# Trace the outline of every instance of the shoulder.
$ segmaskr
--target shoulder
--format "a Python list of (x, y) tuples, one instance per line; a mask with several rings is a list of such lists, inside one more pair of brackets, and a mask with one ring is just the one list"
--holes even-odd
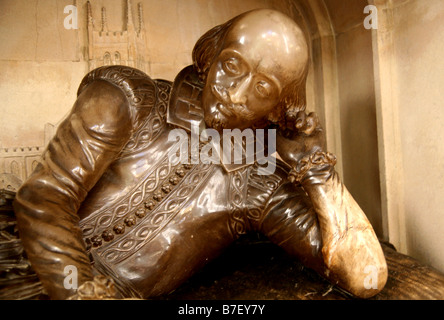
[(150, 84), (154, 85), (154, 81), (146, 74), (142, 71), (131, 67), (123, 66), (103, 66), (105, 67), (100, 67), (89, 72), (83, 79), (79, 87), (78, 91), (78, 95), (89, 85), (96, 80), (102, 80), (110, 83), (118, 87), (122, 90), (129, 96), (131, 96), (131, 91), (133, 91), (138, 83), (142, 82), (149, 85)]
[(105, 66), (93, 70), (86, 74), (81, 82), (77, 92), (77, 100), (73, 110), (74, 114), (80, 117), (86, 127), (91, 129), (98, 128), (107, 132), (112, 132), (123, 129), (131, 129), (134, 124), (135, 114), (134, 106), (137, 104), (136, 98), (137, 88), (143, 85), (146, 88), (151, 88), (154, 93), (154, 81), (147, 75), (143, 72), (134, 68), (123, 66)]
[(71, 120), (74, 121), (77, 119), (81, 120), (82, 127), (89, 131), (100, 131), (104, 133), (110, 133), (119, 131), (123, 129), (130, 130), (132, 126), (131, 108), (125, 93), (120, 89), (114, 85), (106, 81), (97, 78), (86, 86), (80, 91), (71, 113)]
[[(139, 122), (148, 116), (164, 95), (166, 101), (168, 98), (170, 85), (165, 81), (153, 80), (147, 74), (140, 70), (125, 66), (105, 66), (90, 71), (83, 79), (77, 92), (79, 100), (88, 90), (101, 101), (111, 102), (106, 110), (100, 111), (116, 116), (118, 115), (125, 118), (123, 113), (128, 113), (133, 125), (137, 127)], [(126, 103), (120, 103), (123, 98)]]

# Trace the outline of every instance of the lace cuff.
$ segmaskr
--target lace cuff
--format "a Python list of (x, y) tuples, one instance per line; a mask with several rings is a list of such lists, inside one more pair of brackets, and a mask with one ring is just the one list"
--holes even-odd
[(117, 291), (115, 288), (114, 283), (112, 279), (102, 275), (94, 276), (94, 280), (85, 282), (77, 288), (77, 293), (69, 298), (68, 300), (99, 300), (116, 299)]
[(324, 175), (325, 173), (329, 173), (336, 163), (336, 156), (329, 152), (318, 151), (314, 153), (304, 156), (298, 163), (296, 167), (294, 167), (290, 170), (288, 178), (292, 183), (301, 184), (306, 180), (315, 176)]

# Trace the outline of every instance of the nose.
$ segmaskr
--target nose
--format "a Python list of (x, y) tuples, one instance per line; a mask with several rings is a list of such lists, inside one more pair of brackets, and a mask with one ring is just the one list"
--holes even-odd
[(247, 101), (247, 97), (252, 77), (251, 74), (249, 74), (237, 80), (228, 90), (228, 92), (231, 102), (235, 104), (245, 104)]

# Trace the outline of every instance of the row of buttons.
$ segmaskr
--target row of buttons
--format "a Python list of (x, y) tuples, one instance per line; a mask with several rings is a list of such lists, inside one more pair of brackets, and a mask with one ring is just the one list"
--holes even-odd
[(85, 240), (88, 251), (93, 247), (100, 247), (103, 243), (103, 241), (108, 242), (113, 240), (116, 235), (122, 235), (125, 231), (126, 227), (133, 227), (137, 222), (137, 218), (142, 219), (149, 212), (153, 210), (156, 206), (166, 195), (172, 191), (174, 186), (177, 185), (186, 174), (193, 166), (190, 164), (184, 164), (175, 170), (174, 174), (167, 179), (168, 182), (163, 184), (158, 190), (153, 193), (151, 199), (144, 202), (143, 207), (138, 208), (134, 214), (128, 215), (122, 222), (115, 224), (111, 231), (110, 229), (103, 231), (101, 235), (96, 235)]

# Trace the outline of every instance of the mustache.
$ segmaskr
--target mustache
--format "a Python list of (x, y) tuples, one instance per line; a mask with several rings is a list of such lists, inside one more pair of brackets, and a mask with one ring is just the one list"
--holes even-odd
[(211, 84), (211, 91), (217, 100), (221, 102), (222, 108), (224, 108), (224, 112), (229, 114), (231, 116), (235, 115), (235, 116), (244, 118), (249, 120), (254, 118), (254, 112), (250, 111), (245, 104), (241, 104), (233, 103), (225, 87), (215, 84)]

